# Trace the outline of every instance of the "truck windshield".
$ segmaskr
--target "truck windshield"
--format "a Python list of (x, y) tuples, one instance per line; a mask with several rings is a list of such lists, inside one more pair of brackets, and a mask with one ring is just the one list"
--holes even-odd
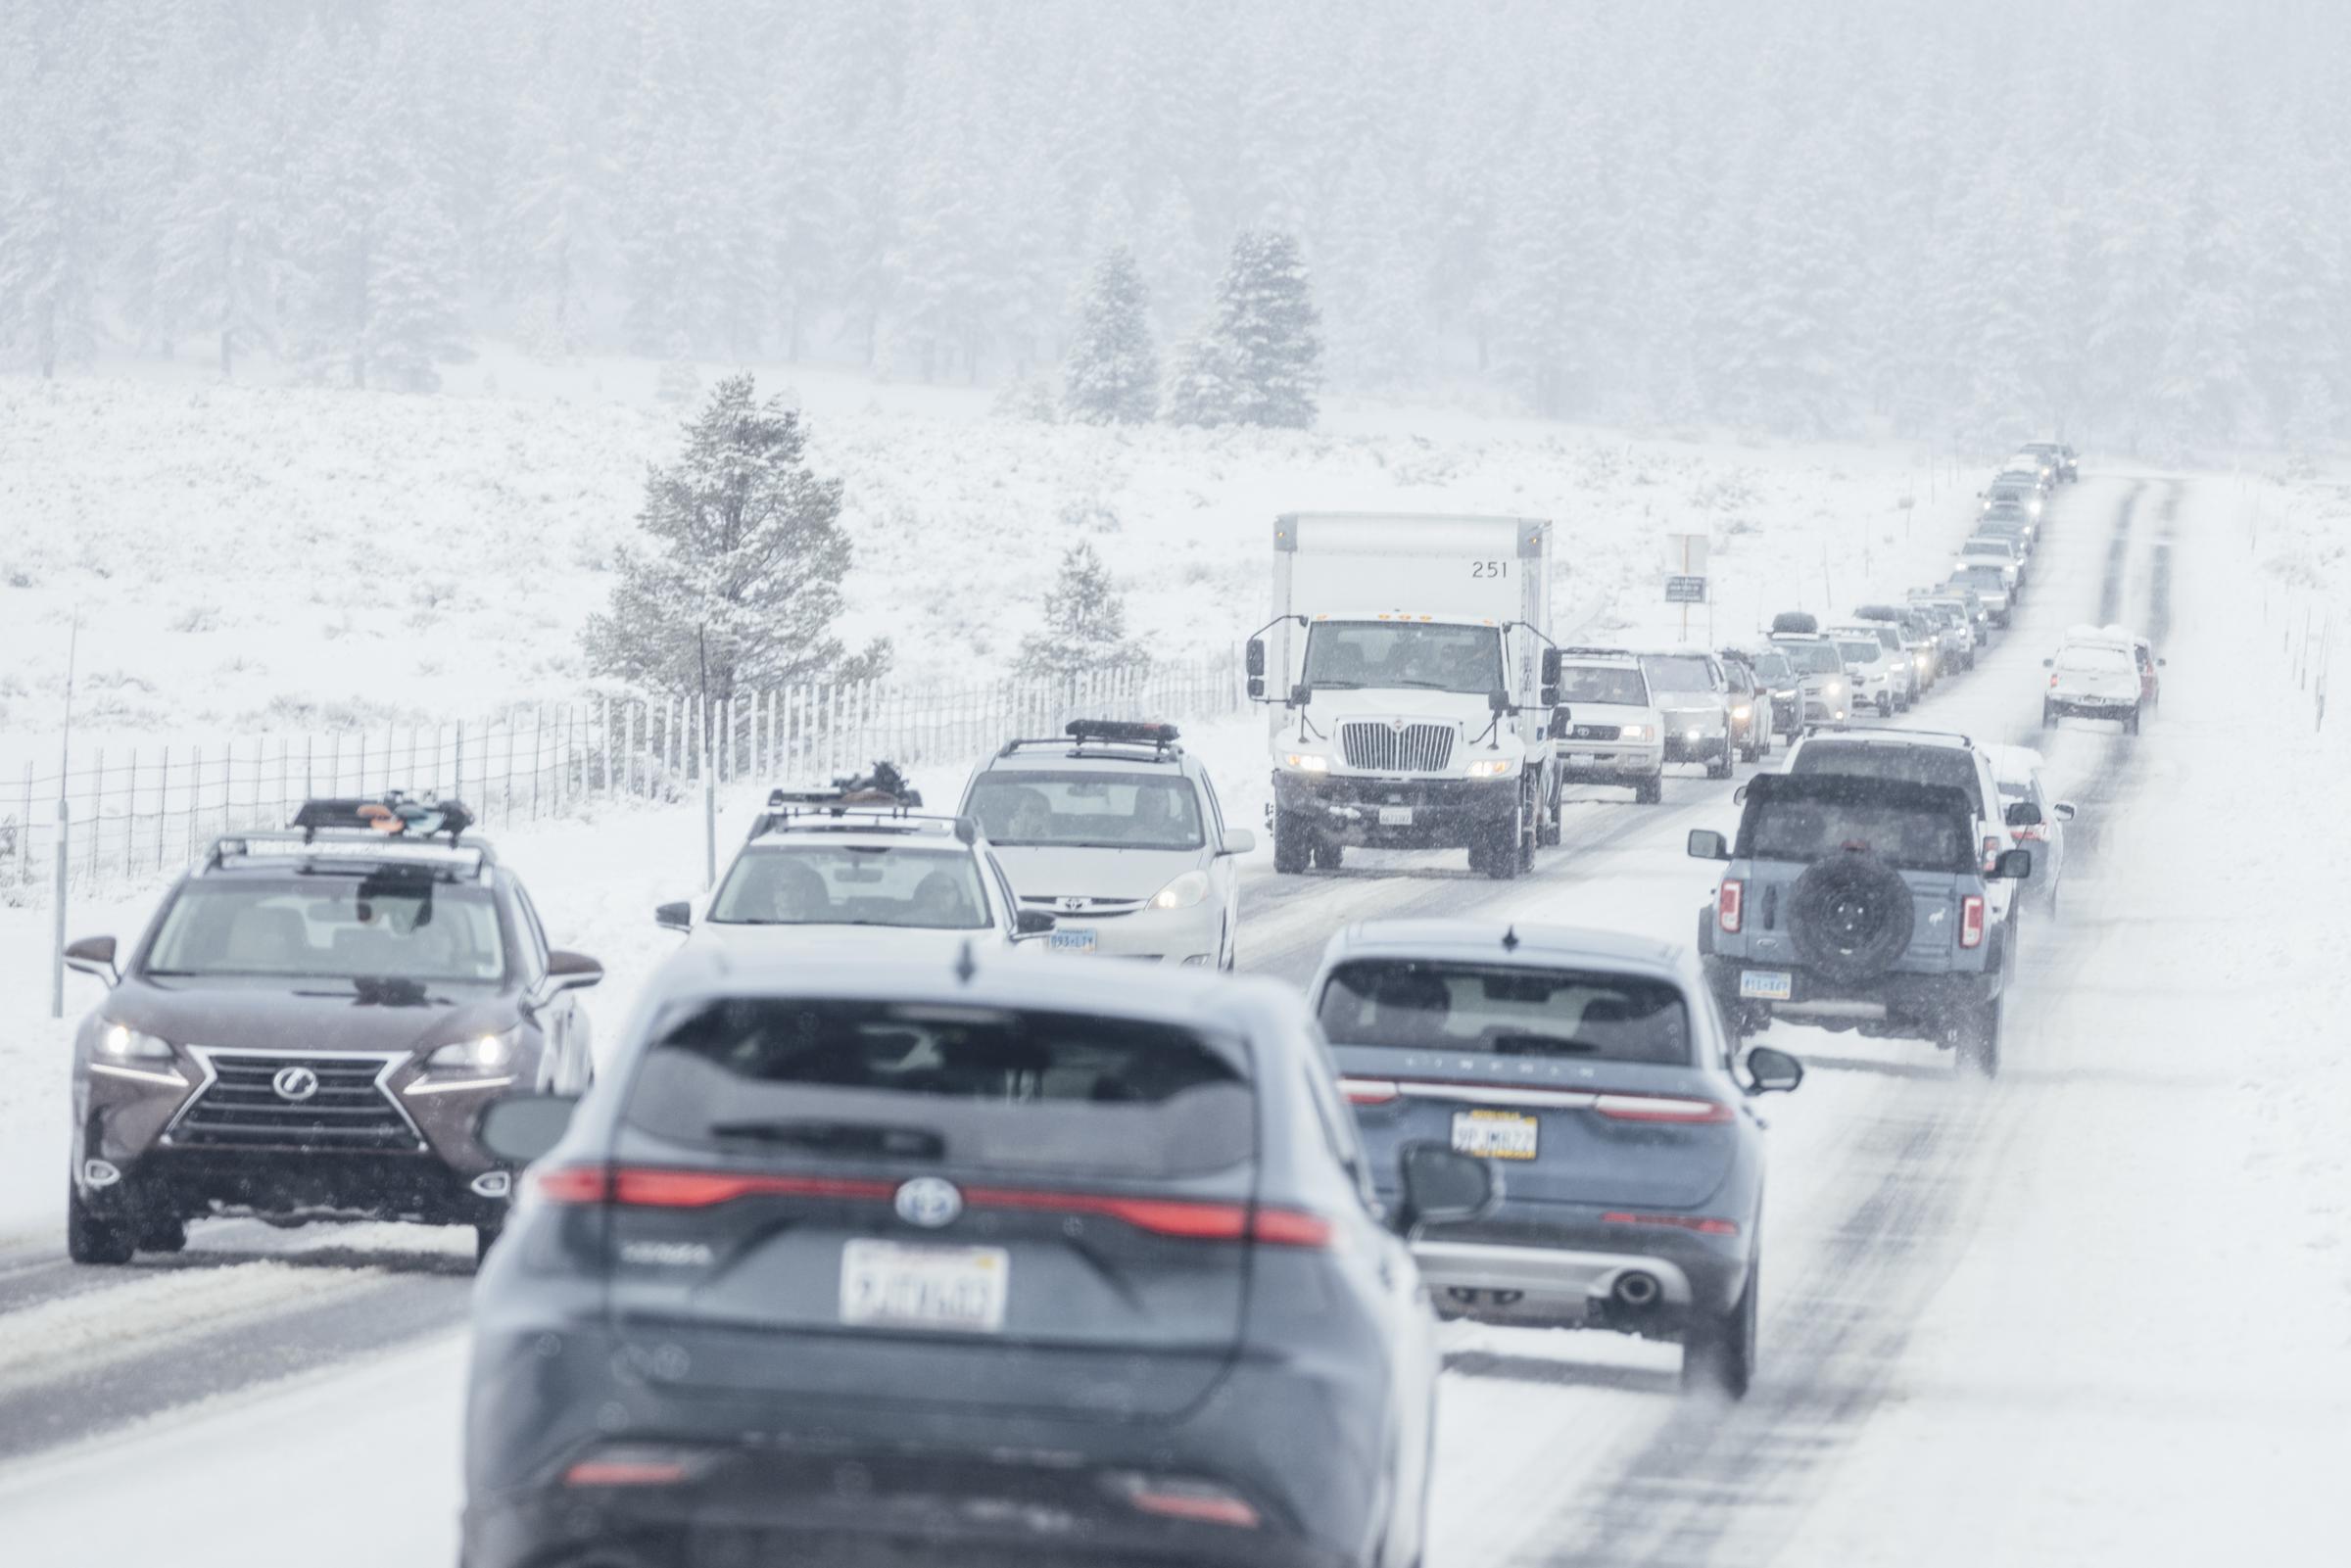
[(1319, 622), (1312, 629), (1305, 661), (1304, 682), (1316, 689), (1416, 689), (1481, 694), (1505, 688), (1501, 639), (1495, 627), (1371, 621), (1367, 622)]

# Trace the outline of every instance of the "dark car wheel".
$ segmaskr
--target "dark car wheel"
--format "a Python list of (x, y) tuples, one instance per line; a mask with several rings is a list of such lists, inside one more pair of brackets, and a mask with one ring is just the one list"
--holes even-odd
[(188, 1238), (185, 1218), (176, 1214), (148, 1216), (141, 1223), (136, 1234), (135, 1247), (140, 1251), (169, 1254), (184, 1251)]
[(2056, 716), (2055, 711), (2051, 705), (2044, 701), (2041, 723), (2043, 729), (2054, 729), (2056, 722)]
[(1799, 957), (1834, 980), (1849, 984), (1867, 982), (1883, 974), (1906, 949), (1913, 933), (1915, 911), (1910, 889), (1899, 874), (1872, 853), (1848, 851), (1813, 863), (1798, 879), (1789, 898), (1788, 925)]
[(1343, 863), (1345, 846), (1339, 841), (1332, 838), (1312, 843), (1311, 861), (1314, 866), (1322, 870), (1339, 870)]
[(1636, 804), (1654, 805), (1661, 802), (1661, 777), (1653, 777), (1636, 783), (1634, 790)]
[(125, 1227), (106, 1220), (90, 1212), (76, 1194), (69, 1190), (68, 1252), (70, 1259), (78, 1264), (119, 1265), (130, 1262), (135, 1253), (134, 1239)]
[(1952, 1041), (1959, 1069), (1987, 1079), (1994, 1078), (1999, 1071), (2003, 1004), (2001, 996), (1987, 1002), (1967, 1005), (1952, 1027)]
[(1705, 766), (1706, 777), (1710, 779), (1728, 779), (1733, 775), (1734, 761), (1730, 742), (1726, 736), (1719, 757), (1708, 759)]
[(1276, 810), (1272, 831), (1273, 844), (1272, 860), (1275, 872), (1281, 875), (1297, 875), (1308, 871), (1311, 845), (1307, 828), (1297, 813)]
[(1682, 1384), (1685, 1391), (1717, 1393), (1733, 1400), (1743, 1399), (1750, 1390), (1755, 1361), (1758, 1322), (1758, 1262), (1751, 1262), (1739, 1302), (1723, 1313), (1695, 1315), (1685, 1340)]
[(2128, 714), (2123, 722), (2123, 733), (2135, 736), (2140, 733), (2140, 709), (2135, 705)]

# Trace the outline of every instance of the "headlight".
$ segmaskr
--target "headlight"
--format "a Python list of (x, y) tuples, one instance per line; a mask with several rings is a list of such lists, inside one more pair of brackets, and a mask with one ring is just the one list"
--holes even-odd
[(1466, 768), (1466, 777), (1473, 779), (1486, 779), (1506, 777), (1514, 772), (1518, 761), (1512, 757), (1500, 757), (1475, 759), (1469, 762)]
[(94, 1054), (109, 1061), (127, 1063), (136, 1062), (156, 1063), (170, 1062), (172, 1055), (169, 1045), (160, 1038), (118, 1023), (111, 1023), (99, 1034)]
[(1741, 719), (1751, 718), (1751, 709), (1750, 705), (1743, 704), (1736, 706), (1733, 710), (1734, 716)]
[(1628, 725), (1619, 728), (1619, 738), (1629, 740), (1645, 740), (1652, 737), (1650, 728), (1644, 725)]
[(1179, 875), (1158, 892), (1149, 903), (1151, 908), (1165, 910), (1186, 909), (1198, 905), (1206, 896), (1211, 882), (1205, 871), (1193, 870)]
[(480, 1074), (504, 1072), (512, 1065), (517, 1041), (518, 1028), (495, 1034), (484, 1034), (474, 1038), (442, 1046), (426, 1056), (425, 1065), (427, 1070)]
[(1326, 773), (1330, 766), (1330, 759), (1323, 755), (1308, 753), (1290, 753), (1284, 757), (1285, 766), (1292, 770), (1309, 773)]
[(1842, 693), (1844, 689), (1844, 682), (1832, 680), (1824, 684), (1824, 691), (1826, 695), (1834, 696)]

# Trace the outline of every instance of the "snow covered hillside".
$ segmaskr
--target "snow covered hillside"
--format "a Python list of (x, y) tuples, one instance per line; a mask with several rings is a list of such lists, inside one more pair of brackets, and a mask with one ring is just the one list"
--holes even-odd
[[(106, 379), (49, 384), (0, 378), (0, 766), (56, 725), (72, 617), (82, 619), (77, 728), (99, 741), (477, 717), (515, 700), (576, 694), (588, 679), (576, 633), (609, 592), (612, 547), (633, 535), (646, 464), (675, 455), (679, 415), (643, 401), (571, 402), (508, 392), (440, 397)], [(894, 397), (865, 381), (762, 377), (762, 388), (805, 387), (813, 464), (845, 482), (844, 520), (856, 546), (842, 632), (851, 644), (887, 633), (908, 683), (995, 673), (1012, 657), (1068, 545), (1092, 542), (1128, 593), (1129, 633), (1162, 658), (1227, 649), (1260, 620), (1271, 516), (1286, 509), (1501, 510), (1558, 518), (1562, 531), (1561, 625), (1679, 630), (1652, 616), (1668, 531), (1712, 537), (1717, 608), (1692, 635), (1739, 636), (1773, 608), (1847, 600), (1905, 542), (1955, 539), (1968, 498), (1914, 449), (1714, 444), (1381, 409), (1331, 413), (1320, 433), (1063, 426), (989, 416), (984, 399)]]

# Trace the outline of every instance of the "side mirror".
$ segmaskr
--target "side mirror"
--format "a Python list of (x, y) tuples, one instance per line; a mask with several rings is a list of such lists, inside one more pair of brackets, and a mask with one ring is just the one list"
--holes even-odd
[(1016, 934), (1023, 937), (1047, 934), (1056, 928), (1057, 917), (1049, 912), (1023, 909), (1016, 914)]
[(2053, 668), (2054, 661), (2053, 658), (2044, 658), (2041, 662), (2044, 668)]
[(682, 901), (661, 904), (655, 908), (654, 915), (656, 925), (664, 928), (685, 931), (690, 929), (692, 915), (690, 902)]
[(1540, 682), (1547, 687), (1556, 687), (1559, 682), (1563, 660), (1561, 652), (1559, 648), (1544, 648), (1540, 658)]
[(2066, 822), (2073, 821), (2077, 815), (2077, 808), (2073, 803), (2063, 801), (2054, 803), (2053, 810), (2058, 820)]
[(1792, 1054), (1769, 1046), (1756, 1046), (1750, 1051), (1746, 1064), (1750, 1079), (1749, 1094), (1794, 1091), (1802, 1081), (1804, 1070), (1799, 1060)]
[(1224, 832), (1219, 851), (1221, 855), (1229, 856), (1243, 855), (1252, 852), (1256, 846), (1256, 836), (1252, 832), (1242, 829), (1230, 829)]
[(1406, 1145), (1399, 1156), (1402, 1195), (1393, 1218), (1397, 1229), (1409, 1234), (1429, 1223), (1454, 1223), (1475, 1219), (1490, 1212), (1503, 1193), (1498, 1175), (1489, 1162), (1458, 1153), (1441, 1143), (1417, 1142)]
[(1559, 691), (1557, 683), (1547, 683), (1540, 688), (1539, 698), (1539, 705), (1546, 708), (1552, 708), (1559, 705)]
[(2005, 815), (2006, 825), (2012, 828), (2041, 826), (2043, 818), (2038, 806), (2029, 799), (2012, 803), (2007, 809)]
[(1489, 692), (1489, 711), (1497, 715), (1507, 714), (1512, 709), (1508, 689), (1496, 689)]
[(485, 1106), (475, 1118), (475, 1140), (501, 1162), (518, 1166), (537, 1161), (558, 1144), (566, 1131), (576, 1105), (576, 1097), (551, 1094), (526, 1094), (502, 1097)]
[(1253, 638), (1247, 641), (1245, 651), (1245, 672), (1249, 677), (1262, 680), (1267, 670), (1267, 652), (1263, 638)]
[(1292, 687), (1288, 702), (1295, 707), (1305, 707), (1311, 705), (1313, 697), (1313, 689), (1310, 683), (1301, 682)]
[(1688, 833), (1687, 852), (1691, 858), (1712, 861), (1726, 861), (1731, 857), (1723, 834), (1713, 830), (1693, 830)]
[(2162, 657), (2158, 657), (2155, 661), (2159, 667), (2168, 666), (2168, 659)]
[(1252, 676), (1247, 680), (1247, 694), (1251, 700), (1264, 700), (1266, 693), (1266, 682), (1262, 677)]
[(121, 979), (116, 964), (117, 940), (111, 935), (99, 935), (76, 940), (64, 949), (63, 962), (67, 968), (117, 983)]
[(1995, 864), (1993, 875), (1995, 879), (2022, 880), (2029, 879), (2032, 873), (2033, 859), (2032, 850), (2015, 847), (2000, 854)]
[(596, 986), (604, 976), (603, 967), (597, 960), (575, 951), (555, 949), (550, 952), (549, 965), (544, 986), (549, 994)]

